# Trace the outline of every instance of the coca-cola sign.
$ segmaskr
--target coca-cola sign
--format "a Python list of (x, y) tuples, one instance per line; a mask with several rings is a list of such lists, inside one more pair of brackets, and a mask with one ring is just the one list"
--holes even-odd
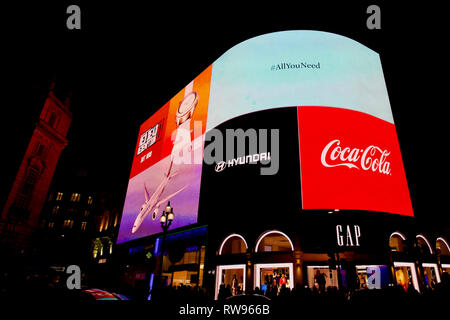
[(349, 168), (362, 169), (362, 170), (376, 172), (387, 175), (391, 175), (390, 163), (387, 159), (391, 152), (374, 145), (367, 146), (366, 148), (361, 148), (355, 147), (351, 148), (347, 146), (342, 148), (340, 139), (334, 139), (327, 144), (324, 148), (321, 155), (321, 162), (323, 166), (330, 167), (345, 166)]
[(365, 113), (343, 108), (312, 106), (300, 106), (298, 110), (298, 115), (301, 187), (302, 209), (341, 209), (374, 211), (392, 213), (413, 216), (411, 202), (395, 127), (393, 123)]

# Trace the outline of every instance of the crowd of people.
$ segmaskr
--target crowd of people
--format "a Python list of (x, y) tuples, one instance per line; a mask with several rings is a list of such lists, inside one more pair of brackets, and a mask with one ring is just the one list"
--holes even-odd
[[(436, 284), (433, 288), (429, 287), (424, 288), (420, 294), (411, 284), (406, 291), (402, 285), (395, 285), (380, 289), (373, 289), (363, 288), (356, 290), (339, 289), (334, 286), (325, 287), (325, 282), (319, 273), (315, 274), (314, 286), (311, 288), (297, 284), (292, 290), (284, 283), (276, 283), (276, 280), (272, 279), (272, 285), (267, 286), (265, 291), (257, 286), (254, 290), (245, 292), (245, 294), (258, 295), (262, 295), (267, 297), (276, 303), (283, 302), (295, 305), (301, 304), (308, 305), (327, 303), (345, 305), (363, 305), (369, 303), (398, 304), (404, 302), (410, 305), (416, 302), (431, 302), (446, 299), (450, 302), (450, 276), (445, 273), (442, 276), (441, 282)], [(222, 284), (219, 291), (218, 299), (223, 300), (231, 296), (231, 286)]]
[(262, 293), (267, 296), (267, 297), (272, 298), (279, 295), (281, 293), (282, 295), (284, 291), (286, 291), (289, 286), (289, 278), (283, 271), (283, 273), (275, 271), (273, 272), (275, 273), (268, 275), (270, 274), (266, 274), (264, 277), (264, 283), (261, 289)]
[[(240, 282), (235, 275), (229, 284), (221, 284), (218, 293), (218, 301), (224, 301), (233, 296), (252, 295), (265, 296), (275, 303), (295, 306), (302, 305), (310, 305), (326, 303), (334, 303), (344, 305), (364, 305), (368, 303), (395, 304), (401, 305), (403, 303), (410, 306), (427, 302), (433, 303), (441, 299), (450, 299), (450, 274), (442, 273), (441, 281), (431, 286), (421, 288), (421, 293), (417, 292), (411, 284), (406, 291), (403, 286), (399, 285), (390, 286), (382, 289), (371, 289), (363, 288), (356, 290), (339, 289), (332, 286), (324, 287), (325, 280), (316, 272), (313, 286), (311, 288), (297, 284), (291, 289), (286, 275), (278, 277), (268, 277), (265, 282), (266, 287), (243, 291)], [(33, 277), (25, 279), (21, 282), (17, 280), (9, 284), (4, 281), (8, 279), (5, 274), (1, 274), (0, 279), (1, 286), (0, 295), (3, 298), (23, 296), (44, 297), (49, 300), (73, 299), (72, 295), (68, 295), (68, 290), (64, 290), (64, 283), (56, 272), (45, 277)], [(173, 287), (155, 287), (151, 293), (151, 300), (156, 303), (160, 301), (172, 301), (180, 302), (191, 301), (197, 303), (208, 303), (214, 300), (213, 292), (208, 292), (204, 287), (184, 285)], [(132, 300), (148, 300), (148, 289), (141, 299), (131, 296)]]

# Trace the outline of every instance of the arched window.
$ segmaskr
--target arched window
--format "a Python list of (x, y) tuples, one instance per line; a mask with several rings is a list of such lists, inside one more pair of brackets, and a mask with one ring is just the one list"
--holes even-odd
[(424, 253), (428, 252), (431, 254), (433, 254), (433, 251), (431, 246), (429, 242), (423, 235), (420, 234), (416, 236), (417, 240), (420, 250)]
[(272, 230), (273, 231), (268, 231), (264, 233), (259, 237), (255, 248), (255, 252), (274, 252), (293, 251), (294, 249), (292, 242), (287, 235), (280, 231)]
[(436, 248), (440, 253), (440, 255), (450, 255), (450, 247), (448, 243), (444, 238), (440, 237), (436, 239)]
[(103, 254), (103, 246), (102, 242), (99, 238), (95, 238), (97, 239), (93, 240), (92, 245), (93, 249), (92, 250), (92, 254), (94, 259)]
[(245, 253), (248, 247), (246, 242), (245, 240), (241, 235), (237, 234), (231, 234), (224, 239), (219, 249), (219, 255), (224, 254), (236, 254)]
[(113, 246), (112, 239), (111, 241), (110, 237), (104, 237), (102, 238), (101, 239), (103, 248), (105, 249), (105, 254), (112, 254), (112, 250)]
[(404, 251), (406, 238), (402, 233), (398, 232), (394, 232), (390, 235), (389, 242), (389, 246), (391, 249), (391, 251), (395, 251), (402, 252)]

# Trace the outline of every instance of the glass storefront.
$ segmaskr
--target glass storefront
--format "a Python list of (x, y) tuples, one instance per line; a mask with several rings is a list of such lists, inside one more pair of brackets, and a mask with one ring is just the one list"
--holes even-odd
[(357, 265), (356, 267), (358, 278), (359, 288), (362, 289), (368, 288), (369, 289), (378, 289), (389, 286), (389, 270), (387, 266), (383, 265)]
[(260, 269), (260, 273), (261, 285), (260, 289), (266, 294), (270, 293), (277, 295), (280, 291), (282, 287), (290, 287), (290, 280), (289, 267), (283, 268), (266, 268)]
[(165, 286), (174, 286), (176, 287), (181, 285), (194, 286), (202, 286), (204, 262), (205, 256), (205, 246), (193, 246), (185, 249), (184, 252), (177, 252), (176, 254), (166, 253), (163, 258), (163, 262), (162, 266), (163, 270), (162, 275)]
[(330, 270), (328, 266), (307, 266), (307, 270), (308, 284), (309, 288), (320, 293), (325, 292), (328, 287), (334, 287), (339, 288), (338, 281), (338, 275), (337, 270)]
[(224, 269), (221, 274), (222, 284), (230, 291), (232, 296), (242, 293), (243, 283), (243, 277), (244, 271), (241, 269)]
[(241, 294), (245, 291), (245, 265), (244, 264), (240, 265), (223, 265), (217, 267), (216, 288), (215, 295), (216, 299), (220, 296), (232, 296), (236, 295)]
[(193, 285), (197, 285), (197, 283), (198, 273), (196, 272), (184, 270), (185, 271), (177, 271), (172, 273), (171, 276), (172, 276), (171, 281), (171, 285), (176, 287), (182, 285), (186, 285), (188, 286)]
[(422, 264), (423, 270), (423, 283), (426, 288), (433, 289), (435, 288), (437, 283), (441, 282), (437, 264), (433, 263), (424, 263)]
[(294, 280), (293, 279), (293, 263), (276, 263), (274, 264), (259, 264), (255, 265), (255, 288), (259, 288), (264, 294), (273, 296), (278, 295), (283, 288), (292, 289)]
[(407, 291), (411, 287), (420, 292), (414, 263), (394, 262), (394, 267), (396, 283), (401, 286)]

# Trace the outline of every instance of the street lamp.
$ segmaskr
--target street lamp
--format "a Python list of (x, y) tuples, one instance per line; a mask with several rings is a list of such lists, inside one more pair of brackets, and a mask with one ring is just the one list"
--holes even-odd
[(161, 226), (165, 235), (173, 220), (174, 220), (174, 216), (173, 209), (170, 205), (170, 200), (161, 215), (160, 221), (161, 225)]
[(160, 220), (161, 226), (163, 230), (163, 234), (161, 246), (160, 266), (159, 267), (159, 285), (163, 286), (162, 285), (162, 277), (164, 253), (165, 240), (167, 232), (174, 218), (173, 208), (170, 206), (170, 202), (169, 200), (166, 207), (163, 211), (161, 215)]

